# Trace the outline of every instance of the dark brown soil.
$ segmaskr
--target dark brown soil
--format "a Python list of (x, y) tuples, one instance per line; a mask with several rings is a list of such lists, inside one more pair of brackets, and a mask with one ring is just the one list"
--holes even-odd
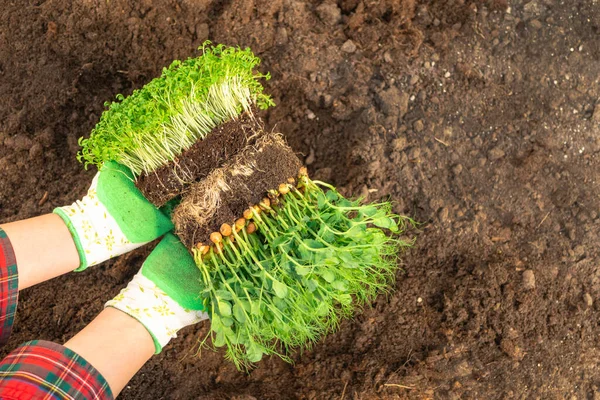
[[(471, 399), (591, 399), (600, 396), (600, 217), (600, 84), (600, 8), (595, 0), (344, 0), (323, 2), (318, 0), (191, 0), (89, 1), (4, 1), (0, 10), (0, 143), (0, 222), (31, 217), (76, 200), (86, 192), (95, 171), (84, 171), (75, 158), (78, 138), (89, 133), (101, 114), (103, 102), (144, 85), (174, 59), (191, 56), (204, 40), (252, 47), (263, 60), (262, 69), (273, 74), (266, 86), (278, 105), (264, 115), (267, 127), (284, 133), (293, 150), (304, 154), (310, 175), (332, 182), (346, 194), (393, 199), (396, 212), (408, 214), (423, 223), (415, 248), (405, 254), (395, 290), (309, 350), (297, 355), (293, 366), (274, 358), (264, 359), (249, 376), (239, 372), (218, 353), (203, 351), (199, 360), (188, 353), (207, 330), (207, 322), (186, 329), (140, 371), (120, 396), (124, 399)], [(117, 294), (140, 268), (149, 247), (85, 271), (68, 275), (21, 292), (15, 329), (5, 353), (23, 341), (37, 338), (64, 342), (91, 320), (106, 301)]]
[(183, 193), (189, 185), (207, 176), (210, 171), (221, 166), (225, 161), (236, 154), (247, 145), (251, 145), (257, 137), (256, 132), (262, 131), (263, 125), (262, 121), (251, 112), (242, 114), (239, 118), (229, 121), (215, 128), (202, 140), (198, 141), (175, 160), (159, 168), (149, 175), (143, 175), (138, 178), (136, 185), (148, 200), (158, 207), (162, 206), (170, 200)]
[[(209, 175), (206, 180), (191, 186), (179, 205), (174, 209), (173, 218), (177, 234), (183, 243), (189, 248), (198, 243), (209, 243), (209, 237), (212, 232), (218, 232), (220, 227), (224, 222), (232, 225), (237, 219), (242, 217), (244, 210), (258, 203), (267, 196), (269, 190), (277, 189), (279, 184), (287, 182), (288, 178), (296, 178), (302, 164), (291, 148), (272, 134), (268, 134), (258, 139), (255, 145), (249, 146), (240, 152), (237, 157), (224, 165), (221, 170), (216, 170)], [(202, 205), (207, 187), (206, 181), (210, 182), (208, 186), (220, 200), (218, 206), (204, 224), (197, 224), (198, 217), (206, 218)], [(218, 180), (226, 186), (227, 190), (217, 190), (210, 175), (223, 176)], [(238, 173), (240, 165), (253, 172), (247, 175)]]

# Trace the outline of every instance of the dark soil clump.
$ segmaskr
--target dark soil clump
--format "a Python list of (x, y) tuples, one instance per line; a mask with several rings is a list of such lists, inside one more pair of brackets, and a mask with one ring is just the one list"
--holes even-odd
[(170, 200), (183, 193), (189, 185), (205, 177), (214, 169), (219, 167), (227, 160), (256, 139), (256, 132), (260, 132), (263, 125), (262, 121), (250, 111), (235, 119), (227, 122), (215, 128), (202, 140), (198, 141), (178, 158), (148, 175), (144, 175), (139, 178), (136, 185), (148, 200), (158, 207), (162, 206)]
[(211, 173), (206, 179), (191, 187), (188, 193), (181, 203), (175, 210), (173, 216), (177, 234), (185, 245), (189, 248), (199, 242), (207, 242), (209, 236), (212, 232), (219, 231), (219, 227), (224, 223), (232, 224), (238, 218), (242, 217), (243, 211), (251, 206), (259, 203), (267, 194), (268, 190), (277, 189), (280, 183), (285, 183), (289, 177), (295, 178), (302, 165), (292, 149), (288, 147), (278, 135), (267, 135), (259, 139), (255, 147), (248, 147), (236, 157), (221, 168)]

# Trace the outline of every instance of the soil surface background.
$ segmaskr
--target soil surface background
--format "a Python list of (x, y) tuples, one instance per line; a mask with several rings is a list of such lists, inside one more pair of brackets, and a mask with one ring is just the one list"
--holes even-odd
[[(0, 223), (34, 216), (83, 197), (95, 172), (76, 162), (77, 138), (88, 135), (103, 110), (103, 103), (144, 85), (174, 59), (192, 56), (204, 40), (251, 47), (263, 60), (262, 70), (273, 74), (266, 87), (279, 105), (265, 114), (268, 127), (284, 133), (292, 148), (301, 155), (311, 174), (339, 186), (344, 194), (395, 201), (395, 210), (422, 221), (415, 248), (405, 253), (395, 289), (308, 351), (296, 354), (293, 366), (269, 357), (249, 374), (240, 373), (218, 353), (203, 351), (199, 360), (193, 353), (198, 339), (207, 332), (207, 323), (187, 328), (137, 374), (120, 396), (124, 399), (459, 399), (563, 398), (594, 399), (600, 398), (600, 252), (599, 248), (600, 56), (600, 8), (595, 0), (474, 1), (470, 0), (352, 0), (326, 1), (267, 0), (3, 1), (0, 10)], [(65, 341), (86, 325), (138, 270), (151, 246), (82, 272), (70, 274), (21, 292), (14, 332), (2, 355), (28, 339)]]

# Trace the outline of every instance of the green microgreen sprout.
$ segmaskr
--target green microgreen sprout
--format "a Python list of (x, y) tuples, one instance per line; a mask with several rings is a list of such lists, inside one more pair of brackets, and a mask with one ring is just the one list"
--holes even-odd
[(105, 104), (107, 108), (88, 139), (81, 138), (79, 143), (82, 148), (77, 158), (87, 166), (94, 164), (100, 168), (105, 161), (114, 160), (130, 168), (134, 175), (147, 174), (175, 159), (198, 140), (203, 138), (215, 127), (249, 110), (253, 105), (263, 110), (274, 104), (270, 97), (264, 93), (259, 78), (269, 79), (271, 75), (254, 72), (261, 60), (249, 50), (220, 45), (211, 46), (209, 41), (204, 43), (201, 56), (183, 61), (174, 61), (168, 68), (164, 68), (161, 75), (127, 97), (117, 94), (117, 101)]
[(214, 246), (193, 249), (195, 261), (202, 274), (202, 279), (205, 289), (201, 294), (205, 308), (210, 315), (212, 343), (216, 347), (226, 346), (226, 355), (239, 369), (247, 369), (266, 355), (277, 355), (289, 362), (291, 350), (308, 347), (322, 336), (337, 328), (342, 318), (350, 317), (355, 310), (388, 290), (398, 268), (397, 254), (400, 248), (411, 244), (398, 238), (410, 219), (392, 214), (390, 203), (361, 205), (360, 200), (351, 201), (343, 197), (331, 185), (310, 179), (305, 175), (300, 175), (298, 187), (285, 183), (271, 202), (263, 201), (245, 212), (246, 229), (232, 229), (228, 236), (216, 235)]

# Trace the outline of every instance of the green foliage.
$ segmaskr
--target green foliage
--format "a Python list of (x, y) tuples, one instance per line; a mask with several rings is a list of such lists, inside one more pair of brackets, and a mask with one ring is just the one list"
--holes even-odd
[[(398, 264), (397, 255), (401, 247), (410, 244), (396, 238), (408, 219), (391, 214), (391, 207), (388, 203), (367, 205), (345, 199), (332, 186), (302, 177), (302, 191), (294, 189), (280, 199), (279, 203), (261, 214), (254, 213), (254, 222), (258, 228), (256, 233), (249, 235), (243, 230), (234, 234), (235, 242), (226, 241), (222, 251), (212, 251), (203, 257), (195, 251), (195, 260), (202, 274), (205, 288), (201, 296), (211, 318), (211, 331), (214, 347), (227, 347), (227, 356), (239, 368), (246, 368), (266, 355), (275, 354), (290, 362), (289, 352), (297, 348), (307, 347), (338, 326), (341, 318), (350, 317), (355, 310), (386, 290), (394, 279)], [(330, 189), (326, 192), (321, 189), (322, 185)]]
[(167, 68), (163, 69), (162, 75), (127, 97), (117, 94), (117, 101), (105, 104), (107, 108), (88, 139), (81, 138), (79, 144), (83, 147), (77, 158), (87, 166), (93, 163), (99, 167), (106, 161), (113, 160), (129, 167), (136, 176), (150, 172), (174, 159), (199, 139), (204, 138), (214, 127), (233, 118), (250, 109), (252, 105), (264, 109), (274, 104), (268, 95), (263, 94), (263, 88), (258, 80), (262, 78), (269, 79), (269, 74), (254, 73), (261, 60), (248, 49), (226, 47), (222, 45), (212, 46), (207, 41), (201, 48), (203, 52), (201, 56), (183, 61), (176, 60)]

